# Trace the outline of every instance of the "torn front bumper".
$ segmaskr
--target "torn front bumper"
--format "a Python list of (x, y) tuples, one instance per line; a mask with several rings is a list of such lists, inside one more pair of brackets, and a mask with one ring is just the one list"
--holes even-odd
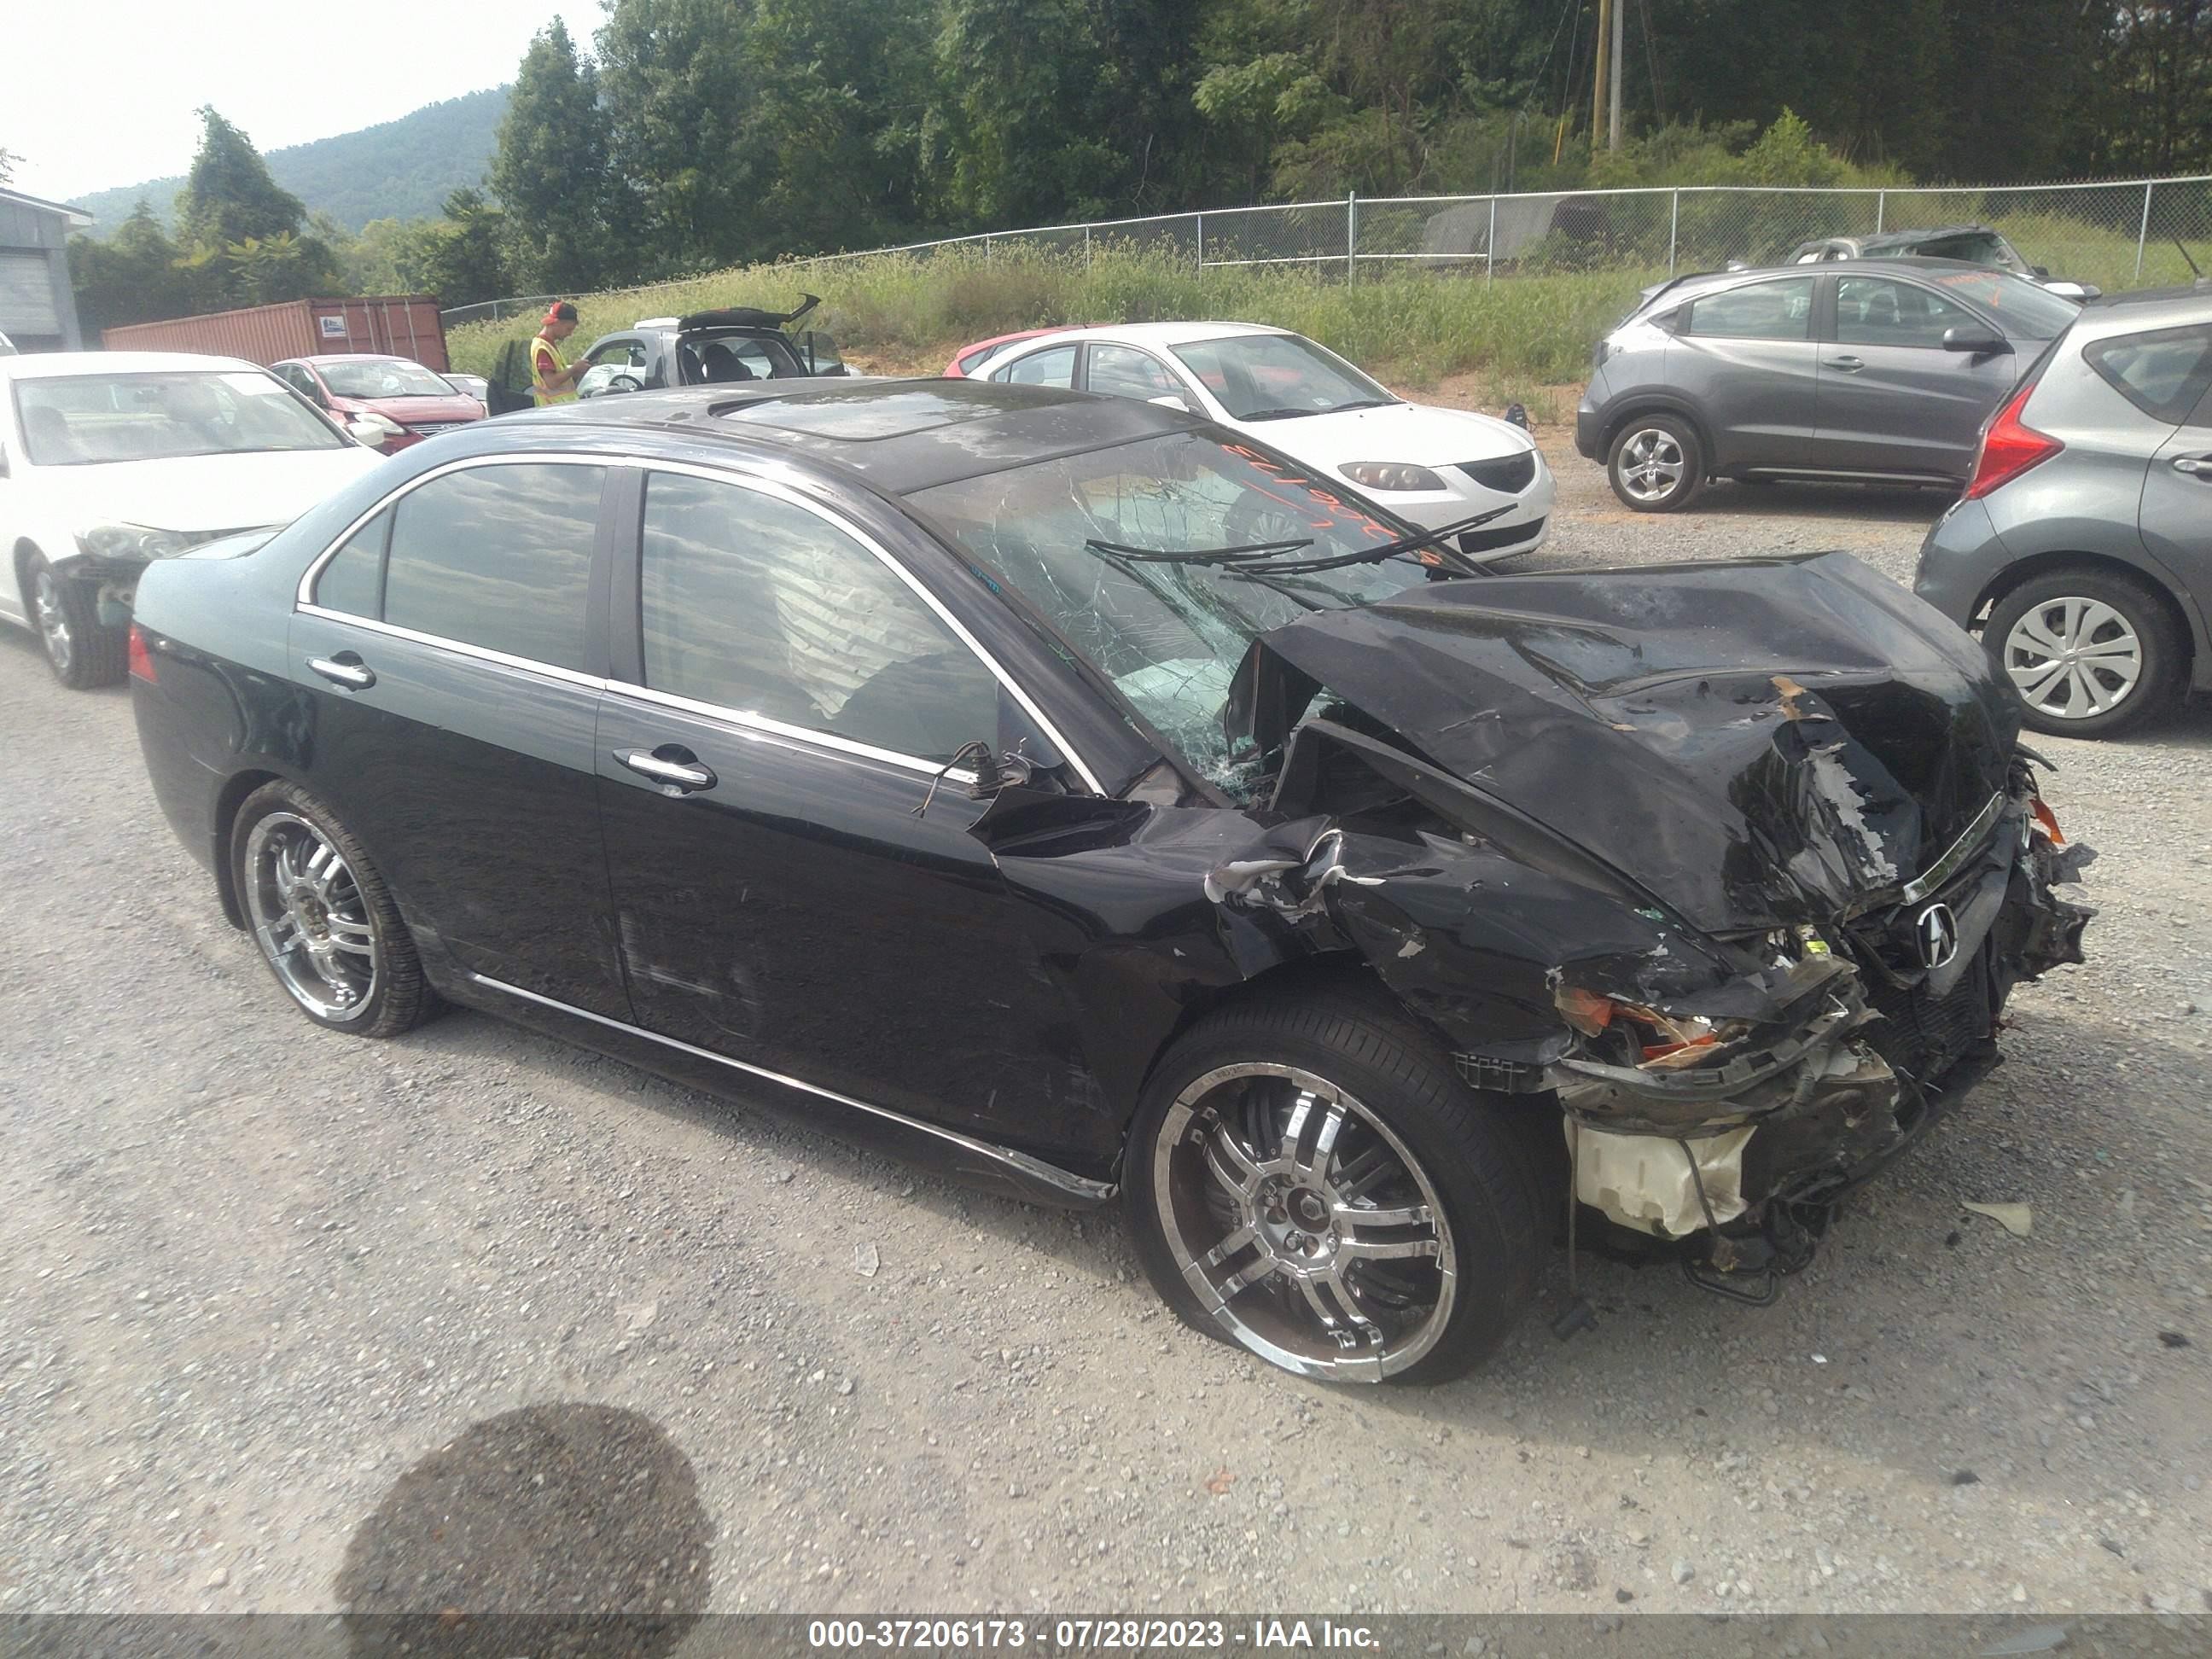
[[(2011, 988), (2061, 963), (2081, 962), (2080, 933), (2092, 913), (2055, 893), (2089, 856), (2039, 829), (2032, 791), (2008, 795), (1984, 845), (1939, 887), (1857, 917), (1838, 930), (1838, 954), (1802, 961), (1791, 971), (1804, 992), (1777, 1018), (1720, 1044), (1703, 1064), (1620, 1065), (1573, 1053), (1543, 1071), (1565, 1116), (1578, 1198), (1622, 1225), (1661, 1239), (1693, 1240), (1692, 1253), (1725, 1272), (1768, 1265), (1783, 1248), (1804, 1256), (1838, 1198), (1897, 1157), (1999, 1061), (1996, 1036)], [(1938, 912), (1954, 932), (1955, 950), (1937, 963), (1903, 963)]]

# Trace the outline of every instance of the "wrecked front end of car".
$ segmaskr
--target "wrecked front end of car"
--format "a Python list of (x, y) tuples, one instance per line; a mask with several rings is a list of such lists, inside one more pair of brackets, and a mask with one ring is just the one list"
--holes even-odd
[(1207, 891), (1221, 906), (1300, 933), (1314, 949), (1355, 950), (1403, 1004), (1445, 1037), (1468, 1085), (1558, 1107), (1576, 1198), (1622, 1235), (1679, 1249), (1708, 1287), (1760, 1301), (1805, 1261), (1843, 1194), (1897, 1155), (1992, 1066), (2012, 988), (2080, 955), (2087, 909), (2060, 895), (2091, 854), (2065, 841), (2018, 739), (2014, 706), (1966, 635), (1846, 555), (1441, 583), (1368, 608), (1313, 614), (1260, 639), (1238, 672), (1227, 712), (1233, 739), (1267, 769), (1262, 843), (1214, 870)]

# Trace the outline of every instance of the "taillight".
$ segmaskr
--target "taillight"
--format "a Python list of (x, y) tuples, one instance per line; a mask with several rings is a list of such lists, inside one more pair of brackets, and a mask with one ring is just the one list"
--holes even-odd
[(127, 640), (127, 660), (129, 675), (150, 684), (158, 684), (158, 675), (155, 661), (141, 627), (134, 622), (129, 628)]
[(1978, 500), (2063, 451), (2063, 442), (2027, 425), (2019, 418), (2037, 383), (2033, 378), (2020, 386), (1983, 430), (1972, 471), (1962, 500)]

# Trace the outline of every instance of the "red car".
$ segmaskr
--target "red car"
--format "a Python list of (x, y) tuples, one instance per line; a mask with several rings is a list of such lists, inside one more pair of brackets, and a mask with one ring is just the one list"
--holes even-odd
[(970, 374), (984, 360), (1002, 346), (1062, 331), (1066, 327), (1088, 325), (1058, 325), (1006, 334), (972, 343), (961, 349), (942, 372), (945, 377), (964, 378)]
[(375, 447), (386, 453), (396, 453), (439, 432), (485, 417), (485, 405), (422, 364), (401, 357), (368, 354), (333, 354), (297, 358), (273, 364), (270, 370), (318, 405), (345, 422), (366, 421), (389, 429)]

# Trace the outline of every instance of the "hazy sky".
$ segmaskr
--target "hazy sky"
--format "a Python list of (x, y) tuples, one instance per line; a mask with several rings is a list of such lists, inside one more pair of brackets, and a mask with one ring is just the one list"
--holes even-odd
[(264, 151), (391, 120), (428, 103), (510, 82), (532, 34), (558, 14), (583, 46), (603, 15), (595, 0), (355, 0), (355, 3), (313, 6), (281, 0), (5, 0), (0, 55), (0, 146), (19, 156), (13, 187), (55, 200), (185, 171), (198, 140), (198, 106), (211, 103)]

